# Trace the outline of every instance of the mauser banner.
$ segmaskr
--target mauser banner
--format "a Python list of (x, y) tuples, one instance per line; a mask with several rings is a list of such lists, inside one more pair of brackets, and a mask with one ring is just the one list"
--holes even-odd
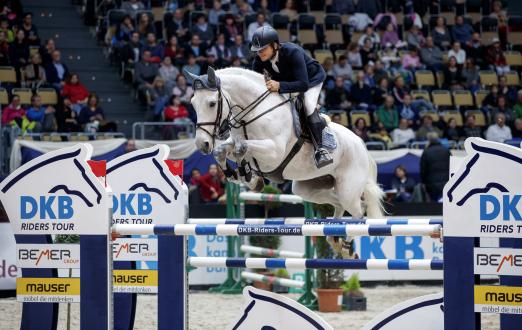
[(17, 300), (21, 302), (50, 303), (76, 303), (80, 302), (80, 278), (18, 278), (16, 283), (17, 287)]
[(158, 276), (156, 270), (113, 270), (113, 291), (121, 293), (158, 293)]
[(484, 313), (509, 314), (522, 314), (522, 287), (494, 286), (477, 286), (474, 287), (475, 305), (475, 312)]

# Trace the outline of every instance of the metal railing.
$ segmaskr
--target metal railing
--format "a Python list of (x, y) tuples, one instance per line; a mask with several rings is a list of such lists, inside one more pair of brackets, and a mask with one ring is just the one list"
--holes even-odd
[(171, 140), (192, 138), (195, 137), (195, 125), (190, 119), (185, 119), (181, 120), (176, 120), (172, 122), (135, 122), (132, 127), (132, 138), (143, 140), (147, 139), (154, 140)]

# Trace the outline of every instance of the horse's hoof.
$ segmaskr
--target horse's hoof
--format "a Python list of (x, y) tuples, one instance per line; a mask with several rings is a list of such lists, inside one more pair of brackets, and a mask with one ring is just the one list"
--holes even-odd
[(239, 143), (241, 144), (236, 144), (233, 154), (234, 154), (234, 157), (238, 158), (242, 158), (246, 155), (247, 149), (247, 144), (245, 143)]
[(260, 177), (258, 177), (257, 180), (256, 185), (253, 190), (254, 192), (259, 193), (263, 191), (264, 187), (264, 180)]

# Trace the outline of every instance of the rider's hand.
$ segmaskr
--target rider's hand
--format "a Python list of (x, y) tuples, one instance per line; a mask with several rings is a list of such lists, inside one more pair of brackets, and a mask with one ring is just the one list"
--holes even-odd
[(266, 86), (269, 91), (274, 92), (278, 92), (280, 87), (280, 83), (276, 81), (272, 80), (268, 80), (266, 83)]

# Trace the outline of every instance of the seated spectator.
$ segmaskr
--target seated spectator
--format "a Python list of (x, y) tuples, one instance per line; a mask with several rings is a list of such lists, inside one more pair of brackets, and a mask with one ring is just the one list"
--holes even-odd
[(411, 141), (415, 139), (415, 134), (410, 125), (408, 120), (404, 118), (401, 118), (399, 122), (399, 126), (392, 131), (391, 135), (392, 141), (395, 146), (405, 146)]
[(84, 131), (93, 133), (100, 132), (116, 132), (117, 128), (115, 123), (106, 121), (103, 109), (99, 105), (99, 98), (96, 93), (91, 93), (88, 98), (87, 105), (82, 108), (78, 117), (78, 122), (81, 126)]
[(480, 81), (479, 73), (479, 69), (477, 65), (475, 65), (475, 60), (471, 57), (467, 57), (465, 65), (462, 70), (462, 80), (464, 88), (469, 90), (473, 93), (477, 91), (480, 87), (479, 81)]
[(391, 22), (387, 24), (386, 29), (381, 40), (381, 46), (383, 46), (383, 47), (389, 43), (393, 45), (396, 45), (400, 43), (402, 44), (395, 29), (394, 25)]
[(220, 0), (214, 0), (212, 8), (209, 10), (208, 15), (208, 20), (209, 24), (215, 28), (217, 28), (219, 24), (219, 16), (225, 14), (225, 12), (222, 8), (222, 5)]
[(45, 67), (50, 64), (53, 60), (52, 59), (52, 53), (56, 50), (55, 43), (53, 38), (48, 38), (50, 39), (47, 39), (44, 46), (40, 48), (39, 52), (41, 56), (43, 65)]
[(5, 34), (5, 40), (9, 43), (13, 42), (15, 38), (15, 36), (13, 31), (14, 30), (9, 27), (9, 21), (8, 19), (4, 17), (0, 17), (0, 32), (4, 32)]
[(140, 40), (140, 36), (138, 32), (132, 32), (131, 38), (129, 42), (125, 44), (121, 51), (121, 56), (122, 62), (126, 65), (130, 67), (134, 67), (134, 64), (139, 62), (141, 59), (141, 55), (143, 50), (143, 46)]
[(296, 9), (295, 4), (293, 0), (286, 0), (284, 8), (279, 12), (282, 15), (288, 16), (290, 20), (290, 22), (294, 22), (297, 21), (298, 15), (298, 13)]
[(151, 55), (149, 51), (144, 51), (142, 56), (142, 60), (135, 64), (134, 84), (138, 89), (139, 94), (142, 98), (145, 94), (146, 90), (152, 88), (152, 83), (154, 79), (158, 74), (159, 70), (158, 64), (151, 62)]
[(356, 43), (353, 42), (349, 44), (348, 48), (347, 57), (349, 65), (354, 69), (361, 69), (363, 66), (363, 64), (359, 47)]
[(333, 75), (335, 78), (340, 77), (344, 78), (346, 80), (351, 80), (353, 73), (352, 69), (348, 62), (347, 58), (345, 55), (341, 55), (333, 66), (332, 71)]
[(360, 138), (365, 142), (371, 141), (368, 135), (367, 124), (364, 118), (358, 118), (352, 126), (352, 131)]
[(485, 48), (482, 43), (480, 33), (473, 33), (471, 41), (466, 45), (466, 52), (467, 58), (472, 58), (475, 62), (480, 68), (486, 68), (485, 61)]
[(430, 36), (426, 38), (425, 46), (420, 50), (421, 59), (423, 64), (426, 65), (427, 69), (434, 71), (438, 71), (442, 70), (443, 66), (443, 56), (442, 52), (439, 47), (434, 44), (433, 37)]
[(198, 35), (193, 35), (191, 39), (190, 43), (188, 43), (185, 49), (185, 54), (189, 56), (191, 55), (195, 57), (196, 61), (201, 65), (205, 63), (207, 60), (206, 56), (205, 58), (206, 52), (206, 48), (202, 42), (201, 41)]
[(460, 67), (458, 66), (456, 58), (453, 56), (449, 58), (447, 66), (443, 69), (444, 77), (444, 82), (443, 86), (445, 89), (458, 90), (463, 89), (462, 82), (463, 82), (462, 71)]
[(412, 48), (408, 53), (403, 56), (402, 62), (402, 66), (404, 69), (414, 71), (418, 69), (422, 68), (421, 60), (420, 59), (417, 48)]
[(41, 98), (37, 95), (33, 95), (31, 99), (31, 105), (26, 112), (26, 116), (29, 121), (35, 123), (35, 127), (33, 128), (33, 132), (51, 132), (56, 131), (57, 125), (55, 115), (56, 111), (54, 107), (50, 106), (46, 106), (42, 105)]
[(160, 44), (157, 41), (156, 37), (154, 33), (148, 33), (146, 38), (146, 42), (143, 47), (143, 52), (147, 51), (150, 52), (151, 57), (150, 61), (154, 63), (160, 63), (164, 55), (164, 47)]
[(177, 36), (179, 43), (183, 43), (187, 41), (190, 35), (188, 28), (187, 22), (184, 20), (183, 13), (180, 9), (175, 9), (174, 12), (170, 18), (166, 20), (165, 25), (165, 29), (167, 34), (167, 38), (170, 38), (172, 36)]
[(499, 75), (499, 83), (498, 87), (499, 91), (498, 90), (499, 94), (500, 95), (505, 97), (508, 104), (513, 104), (515, 103), (517, 98), (516, 93), (516, 89), (507, 85), (507, 78), (505, 75), (501, 75), (500, 77)]
[(27, 120), (26, 115), (26, 110), (21, 106), (20, 99), (18, 95), (15, 94), (11, 96), (11, 100), (10, 104), (5, 107), (2, 112), (1, 122), (2, 126), (12, 126), (17, 127), (24, 132), (27, 130), (31, 130), (35, 127), (35, 123), (31, 123)]
[(61, 54), (57, 49), (51, 53), (52, 61), (45, 69), (46, 73), (47, 82), (53, 86), (57, 90), (58, 94), (65, 83), (66, 78), (69, 76), (69, 71), (66, 65), (61, 62)]
[(116, 38), (119, 42), (129, 42), (133, 33), (135, 30), (133, 20), (130, 15), (127, 15), (119, 25), (115, 36)]
[(79, 75), (74, 73), (69, 76), (64, 85), (61, 94), (63, 96), (69, 98), (72, 104), (72, 107), (75, 112), (79, 113), (86, 103), (89, 96), (89, 92), (85, 86), (81, 83), (79, 79)]
[(234, 44), (231, 46), (230, 51), (232, 57), (235, 57), (239, 59), (242, 65), (246, 66), (249, 65), (252, 55), (248, 46), (244, 43), (243, 36), (239, 34), (235, 36), (234, 40)]
[(58, 128), (58, 132), (80, 132), (80, 127), (78, 123), (78, 115), (72, 108), (72, 104), (69, 98), (63, 97), (58, 108), (56, 112), (56, 116)]
[(179, 96), (174, 96), (174, 95), (170, 97), (168, 104), (165, 108), (163, 113), (164, 117), (164, 121), (168, 122), (172, 122), (179, 119), (184, 119), (188, 118), (189, 114), (186, 108), (181, 102)]
[(429, 115), (424, 115), (422, 118), (422, 124), (419, 128), (416, 133), (416, 139), (419, 140), (426, 140), (428, 135), (428, 133), (432, 132), (437, 134), (437, 137), (441, 136), (442, 134), (441, 130), (435, 126), (433, 126), (433, 120), (431, 116)]
[(451, 43), (451, 36), (446, 26), (446, 22), (444, 17), (440, 16), (439, 16), (436, 21), (436, 25), (435, 26), (431, 32), (431, 37), (432, 35), (434, 45), (435, 45), (441, 49), (445, 49), (444, 50), (449, 48)]
[(247, 36), (246, 41), (251, 42), (255, 31), (260, 27), (269, 25), (266, 21), (266, 16), (262, 13), (258, 13), (257, 16), (256, 21), (250, 23), (247, 29)]
[(139, 11), (143, 11), (147, 9), (145, 7), (144, 5), (141, 1), (137, 0), (127, 0), (129, 1), (124, 1), (121, 5), (121, 9), (127, 12), (127, 14), (134, 18)]
[(19, 31), (23, 31), (25, 36), (27, 39), (27, 44), (33, 46), (40, 46), (40, 40), (36, 26), (32, 23), (33, 14), (31, 13), (25, 13), (23, 17), (21, 28)]
[(194, 204), (202, 203), (201, 202), (201, 196), (199, 188), (199, 181), (201, 177), (201, 173), (198, 169), (194, 169), (191, 171), (191, 175), (190, 180), (188, 185), (189, 197), (189, 203)]
[(193, 24), (192, 27), (191, 33), (198, 36), (202, 42), (206, 44), (206, 46), (209, 46), (212, 42), (214, 38), (214, 32), (211, 26), (207, 23), (207, 19), (205, 15), (201, 14), (197, 18), (196, 24)]
[(412, 102), (412, 98), (410, 94), (405, 94), (403, 100), (403, 105), (398, 108), (399, 110), (399, 116), (401, 120), (403, 119), (407, 120), (408, 124), (411, 125), (415, 125), (418, 119), (419, 110), (418, 108), (413, 106)]
[(515, 119), (512, 132), (512, 138), (515, 139), (522, 139), (522, 119), (520, 118), (516, 118), (518, 119)]
[(209, 50), (207, 54), (211, 54), (215, 56), (216, 60), (216, 64), (218, 68), (222, 68), (230, 65), (231, 55), (230, 49), (225, 43), (225, 35), (221, 33), (217, 36), (217, 39), (213, 47)]
[(380, 43), (380, 39), (379, 34), (374, 31), (372, 26), (368, 25), (365, 29), (364, 34), (359, 37), (358, 44), (360, 48), (364, 47), (366, 43), (366, 39), (369, 39), (371, 43), (370, 42), (370, 47), (372, 50), (376, 48)]
[(14, 66), (17, 70), (17, 80), (20, 81), (20, 71), (24, 66), (28, 64), (29, 58), (29, 45), (25, 36), (24, 31), (20, 29), (17, 31), (15, 41), (9, 45), (10, 57), (10, 64)]
[(522, 118), (522, 90), (519, 90), (517, 93), (517, 101), (515, 105), (513, 107), (513, 114), (515, 118)]
[(464, 22), (464, 20), (463, 16), (458, 15), (455, 19), (455, 23), (452, 28), (451, 32), (453, 41), (464, 45), (468, 43), (471, 39), (472, 35), (474, 32), (473, 28), (468, 24)]
[(382, 122), (376, 122), (374, 132), (369, 134), (369, 137), (373, 140), (384, 142), (388, 148), (392, 147), (392, 141), (390, 136), (387, 130)]
[(482, 129), (481, 127), (476, 125), (476, 119), (474, 115), (470, 114), (466, 116), (466, 122), (463, 128), (463, 138), (474, 137), (483, 137), (482, 133)]
[(372, 102), (375, 106), (379, 106), (383, 104), (385, 100), (386, 96), (390, 95), (389, 87), (389, 83), (387, 78), (381, 78), (378, 82), (378, 86), (375, 87), (373, 91), (373, 102)]
[(408, 176), (405, 168), (401, 164), (395, 168), (394, 175), (392, 179), (391, 184), (392, 189), (396, 190), (397, 192), (394, 199), (395, 202), (411, 202), (413, 199), (412, 193), (416, 184), (412, 178)]
[(500, 95), (497, 100), (497, 103), (496, 107), (492, 108), (490, 113), (492, 118), (495, 118), (498, 113), (502, 113), (504, 116), (506, 125), (511, 126), (515, 118), (513, 112), (509, 107), (507, 103), (506, 98), (504, 95)]
[(171, 91), (175, 85), (177, 76), (181, 73), (180, 72), (179, 70), (176, 66), (172, 65), (172, 61), (170, 57), (166, 56), (162, 62), (160, 67), (158, 71), (161, 78), (164, 80), (166, 88)]
[(140, 40), (145, 41), (145, 38), (146, 40), (148, 34), (151, 33), (155, 34), (156, 32), (154, 24), (151, 20), (149, 15), (147, 12), (143, 12), (139, 14), (138, 24), (137, 22), (136, 32), (138, 32), (140, 36)]
[(387, 43), (384, 48), (380, 53), (379, 56), (381, 61), (382, 61), (385, 70), (389, 70), (393, 74), (392, 75), (396, 74), (400, 65), (401, 60), (397, 50), (393, 44), (389, 43)]
[(457, 126), (457, 122), (455, 118), (450, 118), (444, 131), (444, 138), (449, 139), (447, 140), (459, 141), (462, 135), (459, 128)]
[(151, 88), (147, 89), (148, 97), (148, 105), (152, 107), (155, 119), (159, 119), (171, 95), (170, 91), (169, 91), (165, 85), (165, 82), (161, 76), (156, 76), (152, 84)]
[(227, 44), (231, 44), (235, 42), (237, 36), (242, 36), (240, 29), (239, 29), (237, 24), (233, 15), (229, 14), (227, 14), (225, 18), (225, 22), (224, 26), (222, 30), (225, 34), (227, 42)]
[(505, 119), (505, 115), (502, 113), (497, 113), (495, 117), (495, 123), (489, 126), (485, 134), (486, 139), (488, 140), (502, 143), (506, 140), (512, 139), (512, 135), (510, 127), (506, 125)]
[(172, 94), (179, 97), (181, 102), (185, 105), (188, 106), (190, 105), (190, 101), (194, 93), (194, 91), (192, 87), (188, 85), (187, 86), (186, 80), (184, 76), (180, 74), (177, 78), (176, 81), (176, 87), (174, 87), (173, 92)]
[(392, 23), (392, 28), (396, 31), (398, 27), (397, 24), (397, 20), (390, 7), (388, 7), (388, 11), (384, 13), (379, 13), (374, 20), (373, 26), (375, 30), (381, 31), (385, 31), (388, 29), (388, 25)]
[(397, 76), (394, 81), (394, 86), (392, 89), (392, 94), (395, 101), (399, 106), (403, 104), (404, 100), (403, 102), (404, 97), (408, 92), (408, 90), (405, 84), (404, 79), (402, 76)]
[(231, 6), (231, 10), (234, 15), (239, 19), (241, 19), (247, 15), (253, 14), (254, 12), (251, 6), (247, 1), (243, 0), (236, 0), (236, 2)]
[(461, 48), (461, 44), (458, 42), (454, 42), (452, 47), (449, 51), (448, 54), (448, 58), (455, 57), (458, 65), (460, 66), (464, 64), (466, 59), (466, 52)]
[(26, 66), (23, 71), (22, 78), (23, 86), (30, 88), (34, 91), (39, 88), (44, 86), (47, 82), (46, 77), (45, 70), (41, 64), (40, 54), (36, 53), (31, 56), (31, 63)]
[(347, 109), (352, 105), (349, 101), (349, 96), (344, 83), (344, 77), (338, 76), (335, 80), (335, 85), (333, 89), (327, 90), (325, 102), (327, 107), (330, 109)]
[(362, 65), (365, 66), (371, 61), (373, 62), (376, 61), (377, 57), (372, 44), (371, 40), (368, 38), (366, 38), (363, 46), (360, 50)]
[(383, 79), (389, 79), (389, 75), (388, 71), (385, 70), (383, 63), (379, 60), (377, 60), (373, 66), (374, 78), (375, 82), (376, 80), (376, 85)]
[(166, 57), (170, 57), (171, 61), (171, 63), (179, 63), (184, 59), (183, 54), (184, 56), (184, 52), (183, 48), (178, 45), (178, 40), (176, 36), (171, 36), (168, 43), (165, 48), (164, 56)]
[(423, 35), (421, 30), (415, 25), (413, 25), (409, 31), (406, 34), (405, 40), (409, 47), (420, 48), (422, 48), (425, 42), (425, 39)]
[(442, 146), (439, 140), (439, 136), (437, 132), (432, 131), (427, 134), (428, 144), (427, 148), (422, 152), (420, 163), (420, 175), (422, 183), (425, 185), (427, 193), (428, 193), (432, 201), (437, 202), (442, 196), (443, 187), (449, 179), (449, 172), (450, 152), (446, 147)]
[(375, 65), (374, 62), (370, 62), (365, 66), (364, 71), (365, 75), (364, 76), (364, 82), (373, 89), (376, 85), (375, 74), (374, 69)]
[(498, 102), (498, 97), (500, 96), (499, 92), (498, 87), (497, 85), (493, 85), (490, 87), (490, 91), (486, 96), (482, 102), (482, 105), (485, 111), (487, 112), (491, 109), (497, 106)]
[(201, 66), (196, 62), (196, 58), (192, 55), (189, 55), (187, 64), (182, 67), (182, 72), (188, 71), (189, 72), (195, 75), (200, 75), (201, 73)]
[(223, 188), (225, 181), (225, 177), (222, 172), (218, 168), (216, 164), (211, 164), (206, 174), (201, 176), (198, 181), (201, 197), (202, 200), (207, 203), (212, 202), (217, 202), (218, 198), (224, 194), (224, 190)]
[(339, 125), (343, 126), (342, 123), (341, 115), (339, 113), (335, 113), (330, 116), (331, 122)]
[(489, 17), (497, 20), (497, 28), (499, 36), (505, 46), (507, 41), (508, 25), (508, 15), (507, 11), (503, 9), (502, 1), (497, 0), (492, 2), (491, 7), (491, 12)]
[(383, 105), (378, 108), (374, 115), (375, 117), (375, 121), (381, 123), (387, 131), (391, 131), (398, 127), (399, 121), (398, 112), (394, 105), (394, 100), (392, 96), (387, 96)]
[(355, 104), (361, 106), (366, 107), (371, 104), (372, 100), (372, 92), (371, 87), (364, 83), (364, 72), (358, 71), (356, 77), (356, 81), (352, 85), (350, 89), (351, 101)]
[(6, 39), (6, 35), (4, 31), (0, 31), (0, 65), (5, 66), (11, 65), (10, 64), (10, 53), (9, 44), (7, 40)]

